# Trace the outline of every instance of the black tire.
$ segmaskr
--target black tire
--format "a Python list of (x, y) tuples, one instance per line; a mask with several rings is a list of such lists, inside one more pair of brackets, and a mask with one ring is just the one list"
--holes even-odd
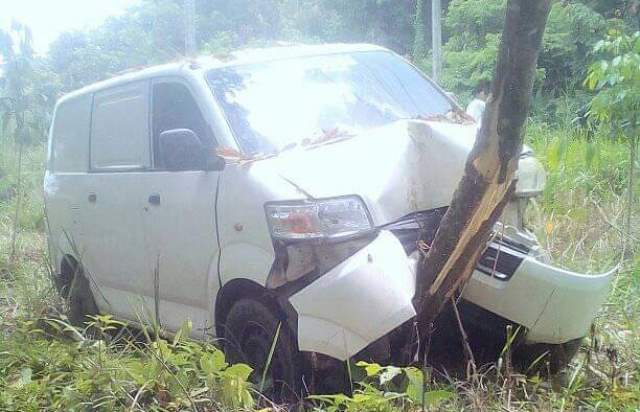
[(240, 299), (232, 307), (227, 315), (224, 327), (224, 347), (227, 359), (231, 363), (246, 363), (254, 369), (249, 379), (259, 387), (261, 383), (264, 369), (279, 325), (279, 334), (263, 387), (263, 394), (276, 402), (293, 402), (299, 400), (299, 390), (301, 386), (301, 367), (300, 356), (294, 336), (285, 321), (280, 321), (267, 304), (253, 299)]
[(98, 314), (98, 309), (91, 291), (89, 281), (84, 274), (84, 272), (79, 264), (76, 264), (74, 273), (71, 277), (71, 282), (68, 288), (68, 302), (69, 308), (68, 313), (68, 317), (71, 324), (77, 327), (85, 327), (87, 321), (92, 320), (87, 317)]
[(540, 344), (522, 345), (516, 349), (514, 356), (514, 360), (520, 369), (528, 373), (542, 373), (549, 372), (554, 375), (566, 368), (577, 353), (581, 345), (582, 339), (577, 339), (561, 344)]

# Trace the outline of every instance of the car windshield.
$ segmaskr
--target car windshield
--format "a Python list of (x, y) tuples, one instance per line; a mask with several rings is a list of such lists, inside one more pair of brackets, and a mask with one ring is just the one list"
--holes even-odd
[(301, 57), (214, 69), (208, 72), (207, 77), (210, 87), (223, 108), (230, 125), (242, 150), (249, 154), (272, 154), (292, 146), (325, 136), (342, 136), (363, 131), (402, 119), (445, 114), (452, 110), (452, 104), (428, 79), (398, 56), (386, 51), (370, 51)]

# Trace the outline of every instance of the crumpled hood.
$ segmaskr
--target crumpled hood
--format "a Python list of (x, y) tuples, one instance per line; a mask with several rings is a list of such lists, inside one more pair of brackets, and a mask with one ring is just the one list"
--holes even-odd
[(298, 148), (264, 161), (270, 163), (276, 173), (296, 187), (304, 197), (322, 198), (356, 194), (362, 197), (367, 205), (375, 225), (382, 225), (396, 220), (412, 212), (436, 208), (448, 205), (462, 176), (467, 156), (474, 144), (476, 127), (440, 122), (410, 121), (399, 121), (367, 132), (349, 139), (326, 143), (316, 147)]

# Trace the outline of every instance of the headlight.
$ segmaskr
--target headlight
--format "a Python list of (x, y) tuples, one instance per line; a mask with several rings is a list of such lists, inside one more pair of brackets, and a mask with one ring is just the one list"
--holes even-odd
[(265, 206), (268, 224), (272, 235), (275, 239), (291, 240), (310, 239), (329, 239), (342, 238), (368, 231), (372, 229), (371, 221), (364, 202), (357, 196), (347, 196), (337, 198), (271, 203)]
[(518, 168), (516, 172), (516, 179), (517, 177), (515, 196), (519, 198), (530, 197), (534, 197), (540, 195), (544, 190), (546, 178), (546, 173), (540, 162), (533, 156), (532, 152), (529, 148), (529, 151), (522, 154), (519, 160)]

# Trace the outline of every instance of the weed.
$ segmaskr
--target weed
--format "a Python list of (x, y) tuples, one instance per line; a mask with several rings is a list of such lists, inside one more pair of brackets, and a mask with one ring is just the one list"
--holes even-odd
[[(0, 410), (19, 411), (52, 410), (250, 410), (255, 407), (260, 388), (246, 381), (252, 369), (245, 365), (229, 365), (221, 351), (214, 346), (189, 339), (190, 326), (188, 322), (172, 339), (161, 339), (159, 331), (131, 333), (109, 315), (94, 316), (84, 328), (73, 328), (64, 315), (66, 302), (56, 295), (46, 260), (41, 191), (44, 149), (36, 146), (24, 153), (23, 207), (15, 261), (8, 258), (14, 201), (11, 191), (15, 165), (12, 148), (0, 149)], [(353, 366), (351, 394), (312, 395), (309, 406), (317, 411), (518, 410), (592, 410), (617, 411), (637, 409), (640, 402), (640, 257), (624, 261), (611, 295), (595, 323), (591, 339), (564, 375), (553, 378), (544, 372), (530, 376), (519, 375), (510, 369), (510, 344), (505, 345), (502, 364), (479, 366), (471, 380), (461, 380), (434, 370), (361, 363)], [(549, 251), (554, 262), (576, 269), (598, 272), (620, 262), (627, 154), (625, 145), (603, 134), (590, 140), (570, 128), (556, 129), (537, 122), (529, 127), (529, 142), (548, 171), (548, 181), (543, 195), (528, 211), (528, 224)]]

